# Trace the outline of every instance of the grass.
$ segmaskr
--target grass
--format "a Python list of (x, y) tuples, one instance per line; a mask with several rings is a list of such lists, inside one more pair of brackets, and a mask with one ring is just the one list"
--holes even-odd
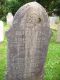
[[(56, 43), (56, 31), (54, 30), (52, 30), (53, 33), (49, 44), (47, 57), (46, 60), (45, 67), (45, 71), (44, 80), (60, 80), (60, 44), (58, 43)], [(3, 42), (1, 43), (0, 44), (0, 80), (4, 80), (6, 72), (7, 56), (6, 52), (7, 54), (7, 40), (5, 35), (5, 38)], [(8, 26), (5, 26), (5, 30), (4, 28), (5, 31), (8, 30)]]
[[(6, 71), (7, 59), (7, 39), (5, 34), (4, 40), (1, 44), (0, 42), (0, 80), (5, 80)], [(9, 28), (7, 24), (7, 27), (5, 23), (4, 32), (6, 32)]]
[(47, 60), (46, 58), (45, 69), (45, 80), (60, 80), (60, 44), (56, 42), (56, 31), (54, 30), (52, 30), (53, 33), (51, 39), (48, 49)]
[(47, 57), (46, 63), (45, 66), (45, 80), (60, 80), (60, 44), (51, 43), (49, 46)]

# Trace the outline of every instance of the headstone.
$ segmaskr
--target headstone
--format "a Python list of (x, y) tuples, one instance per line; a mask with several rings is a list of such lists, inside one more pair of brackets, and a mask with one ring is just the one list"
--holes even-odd
[(8, 12), (6, 19), (7, 17), (7, 24), (10, 26), (12, 26), (13, 20), (13, 14), (9, 12), (9, 14)]
[(4, 29), (3, 21), (0, 21), (0, 42), (3, 42), (4, 38), (4, 30), (3, 27)]
[(8, 61), (7, 59), (8, 63), (7, 76), (7, 80), (42, 80), (43, 78), (44, 64), (46, 56), (48, 46), (50, 35), (50, 30), (49, 25), (48, 16), (45, 10), (41, 5), (36, 2), (32, 2), (28, 3), (21, 7), (16, 13), (14, 17), (13, 24), (11, 28), (7, 33), (8, 41)]

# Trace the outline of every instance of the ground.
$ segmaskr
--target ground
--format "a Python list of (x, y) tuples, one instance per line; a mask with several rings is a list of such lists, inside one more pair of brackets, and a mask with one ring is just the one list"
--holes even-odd
[[(52, 36), (49, 44), (48, 49), (46, 60), (45, 67), (44, 80), (60, 80), (60, 43), (57, 43), (56, 40), (56, 30), (52, 30)], [(6, 74), (7, 62), (7, 39), (5, 35), (4, 41), (1, 43), (0, 44), (0, 80), (4, 80)], [(8, 26), (6, 24), (4, 28), (5, 31), (8, 30)]]
[(48, 52), (45, 65), (45, 80), (60, 80), (60, 44), (56, 42), (56, 31), (52, 30), (53, 33), (51, 39), (48, 49)]

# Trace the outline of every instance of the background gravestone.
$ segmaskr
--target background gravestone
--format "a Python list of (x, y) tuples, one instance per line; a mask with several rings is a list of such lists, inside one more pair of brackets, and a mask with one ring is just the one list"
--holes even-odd
[(0, 42), (3, 42), (4, 38), (4, 26), (3, 21), (0, 21)]
[(56, 42), (59, 42), (60, 44), (60, 25), (59, 23), (57, 30), (57, 35)]
[(13, 20), (13, 14), (10, 12), (8, 13), (6, 19), (7, 17), (7, 24), (10, 26), (12, 26)]
[(44, 8), (39, 4), (35, 2), (31, 2), (29, 3), (28, 3), (21, 7), (16, 13), (14, 17), (13, 24), (11, 28), (7, 33), (8, 41), (8, 61), (7, 59), (8, 63), (7, 76), (7, 80), (41, 80), (43, 79), (42, 75), (43, 75), (44, 68), (43, 70), (46, 55), (49, 41), (50, 35), (50, 30), (49, 25), (48, 16)]
[(50, 28), (58, 30), (57, 29), (57, 27), (60, 22), (59, 21), (59, 16), (49, 16), (50, 26)]

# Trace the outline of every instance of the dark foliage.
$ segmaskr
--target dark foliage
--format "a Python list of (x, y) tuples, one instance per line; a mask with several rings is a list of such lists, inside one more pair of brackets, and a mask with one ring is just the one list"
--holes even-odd
[(37, 1), (39, 3), (43, 6), (44, 6), (44, 7), (50, 16), (53, 12), (54, 13), (58, 15), (60, 15), (60, 0), (0, 0), (0, 19), (5, 20), (6, 18), (6, 16), (8, 12), (12, 12), (13, 14), (14, 15), (17, 10), (23, 5), (26, 3), (33, 1)]

